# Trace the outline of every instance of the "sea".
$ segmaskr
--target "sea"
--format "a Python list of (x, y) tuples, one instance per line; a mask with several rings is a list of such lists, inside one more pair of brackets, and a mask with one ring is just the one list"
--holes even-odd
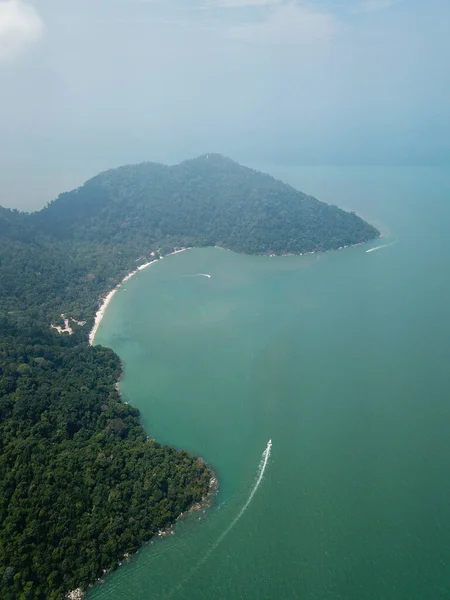
[(450, 170), (434, 167), (300, 167), (259, 166), (264, 171), (324, 201), (358, 213), (381, 230), (383, 237), (365, 245), (306, 256), (268, 257), (241, 255), (219, 248), (193, 249), (164, 259), (135, 275), (112, 299), (94, 342), (112, 347), (124, 362), (123, 400), (140, 409), (142, 424), (151, 438), (197, 454), (210, 464), (219, 479), (219, 491), (212, 506), (178, 521), (173, 534), (151, 542), (86, 595), (91, 600), (449, 600), (450, 589)]

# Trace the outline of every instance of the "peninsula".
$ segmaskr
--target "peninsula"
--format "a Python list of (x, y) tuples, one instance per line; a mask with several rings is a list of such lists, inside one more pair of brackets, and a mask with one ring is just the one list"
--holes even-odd
[(120, 359), (110, 349), (88, 343), (101, 303), (126, 277), (163, 256), (188, 247), (220, 246), (242, 253), (277, 255), (326, 251), (365, 242), (380, 236), (378, 231), (356, 215), (324, 203), (262, 173), (243, 167), (221, 155), (207, 154), (174, 166), (149, 163), (127, 166), (101, 173), (77, 189), (63, 194), (40, 211), (29, 215), (0, 207), (0, 595), (2, 599), (28, 598), (57, 600), (73, 590), (84, 588), (154, 535), (174, 523), (177, 517), (207, 496), (213, 475), (207, 465), (196, 457), (150, 440), (141, 426), (137, 409), (122, 402), (116, 386), (121, 373)]

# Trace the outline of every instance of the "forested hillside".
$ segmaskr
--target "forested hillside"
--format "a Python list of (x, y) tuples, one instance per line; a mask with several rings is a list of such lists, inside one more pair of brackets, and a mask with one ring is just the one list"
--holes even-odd
[[(110, 349), (88, 346), (88, 335), (100, 298), (138, 265), (180, 247), (217, 245), (248, 253), (298, 253), (327, 250), (366, 241), (380, 234), (357, 216), (321, 202), (271, 178), (218, 155), (207, 155), (172, 167), (149, 163), (119, 168), (98, 175), (78, 189), (62, 195), (40, 212), (29, 215), (0, 208), (0, 598), (11, 599), (58, 599), (74, 587), (85, 586), (127, 553), (134, 550), (159, 528), (164, 527), (207, 493), (211, 473), (202, 462), (186, 454), (147, 440), (135, 409), (122, 403), (114, 384), (120, 376), (120, 360)], [(49, 324), (62, 324), (62, 314), (71, 319), (73, 335), (58, 334)]]
[(12, 311), (34, 308), (42, 319), (57, 318), (62, 313), (70, 313), (72, 317), (91, 320), (99, 296), (107, 292), (132, 268), (148, 259), (153, 250), (164, 255), (175, 247), (217, 245), (245, 253), (274, 254), (297, 253), (328, 250), (369, 240), (379, 235), (377, 230), (354, 214), (318, 201), (269, 176), (244, 167), (219, 155), (206, 155), (172, 167), (151, 163), (127, 166), (102, 173), (75, 190), (61, 195), (43, 210), (29, 216), (9, 211), (0, 212), (0, 246), (2, 261), (0, 304)]
[(4, 600), (27, 598), (59, 599), (68, 591), (91, 583), (126, 554), (134, 552), (160, 528), (166, 527), (207, 493), (210, 473), (203, 463), (187, 454), (148, 440), (139, 422), (137, 410), (121, 402), (114, 385), (120, 374), (120, 360), (111, 350), (78, 345), (62, 346), (57, 341), (41, 340), (15, 333), (15, 340), (6, 338), (0, 344), (1, 375), (0, 380), (0, 597)]

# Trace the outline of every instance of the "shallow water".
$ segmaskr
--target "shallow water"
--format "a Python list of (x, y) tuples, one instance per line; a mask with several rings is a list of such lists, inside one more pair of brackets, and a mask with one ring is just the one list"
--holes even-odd
[[(271, 168), (267, 171), (324, 200), (358, 212), (384, 231), (385, 240), (341, 251), (304, 257), (248, 257), (218, 249), (198, 249), (168, 257), (132, 278), (112, 300), (95, 341), (113, 347), (125, 362), (125, 376), (121, 384), (124, 398), (140, 409), (144, 427), (152, 437), (199, 454), (212, 464), (219, 477), (220, 491), (214, 508), (177, 524), (175, 536), (152, 543), (88, 594), (90, 599), (217, 599), (420, 600), (450, 597), (450, 471), (449, 401), (450, 299), (448, 225), (450, 218), (450, 176), (443, 170), (427, 168)], [(230, 529), (257, 484), (262, 454), (270, 438), (274, 443), (262, 479), (245, 511)], [(367, 253), (368, 249), (392, 242), (396, 244)]]

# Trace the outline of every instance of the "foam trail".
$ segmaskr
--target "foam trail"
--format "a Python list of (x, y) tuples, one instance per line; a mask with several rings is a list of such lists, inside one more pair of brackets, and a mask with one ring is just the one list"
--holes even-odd
[(243, 515), (247, 509), (255, 495), (263, 479), (266, 468), (270, 457), (272, 445), (272, 440), (269, 441), (262, 455), (258, 468), (256, 480), (250, 493), (245, 503), (239, 512), (229, 525), (212, 546), (187, 576), (186, 576), (169, 596), (170, 597), (184, 585), (190, 578), (207, 560), (237, 523)]
[(383, 248), (389, 247), (397, 243), (395, 241), (388, 244), (385, 244), (366, 250), (366, 253), (368, 253), (376, 251)]
[(211, 275), (206, 273), (200, 273), (196, 275), (198, 276), (202, 276), (204, 277), (211, 278)]
[(272, 445), (272, 440), (269, 440), (266, 448), (263, 453), (258, 469), (258, 473), (256, 481), (247, 500), (237, 515), (227, 528), (213, 545), (207, 554), (198, 565), (202, 564), (217, 547), (240, 519), (247, 509), (258, 489), (262, 481), (270, 456)]

